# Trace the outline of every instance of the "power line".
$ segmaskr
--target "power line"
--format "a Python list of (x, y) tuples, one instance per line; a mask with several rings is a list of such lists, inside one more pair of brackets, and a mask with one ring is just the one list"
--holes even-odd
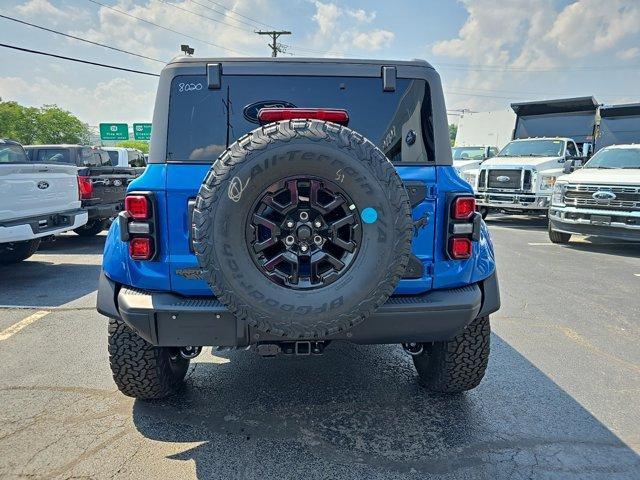
[(223, 25), (243, 31), (250, 33), (252, 33), (252, 31), (242, 27), (235, 25), (230, 24), (218, 19), (198, 13), (193, 11), (169, 2), (165, 0), (158, 0), (162, 3), (177, 9), (208, 20), (219, 23)]
[(224, 9), (233, 14), (241, 17), (251, 21), (252, 23), (245, 22), (239, 19), (232, 18), (228, 17), (226, 12), (222, 12), (212, 7), (202, 4), (195, 0), (189, 0), (193, 3), (214, 12), (224, 16), (230, 19), (249, 26), (252, 28), (256, 28), (254, 24), (264, 26), (275, 29), (275, 27), (271, 25), (267, 24), (251, 18), (233, 10), (219, 3), (210, 0), (206, 0), (213, 4), (219, 6)]
[(152, 73), (105, 64), (85, 60), (72, 57), (64, 56), (36, 50), (29, 49), (12, 45), (4, 44), (0, 43), (0, 47), (2, 47), (30, 53), (52, 57), (80, 63), (128, 72), (141, 74), (150, 76), (159, 77), (160, 75)]
[(235, 53), (243, 55), (248, 55), (247, 53), (212, 43), (206, 40), (198, 38), (158, 24), (123, 11), (109, 5), (107, 5), (96, 0), (87, 0), (93, 3), (116, 12), (123, 15), (130, 17), (142, 22), (152, 25), (156, 27), (191, 39), (200, 42), (225, 50)]
[(28, 22), (15, 18), (0, 14), (0, 17), (9, 20), (56, 34), (76, 40), (84, 42), (116, 51), (164, 64), (168, 62), (157, 59), (125, 50), (115, 47), (79, 37), (55, 30)]
[(513, 72), (520, 72), (527, 73), (531, 72), (538, 73), (561, 72), (574, 71), (589, 71), (612, 70), (628, 70), (639, 69), (640, 65), (619, 65), (599, 66), (595, 65), (589, 66), (574, 66), (558, 67), (542, 69), (532, 69), (524, 67), (516, 67), (492, 65), (469, 64), (469, 65), (434, 62), (439, 69), (443, 69), (486, 72), (494, 71)]

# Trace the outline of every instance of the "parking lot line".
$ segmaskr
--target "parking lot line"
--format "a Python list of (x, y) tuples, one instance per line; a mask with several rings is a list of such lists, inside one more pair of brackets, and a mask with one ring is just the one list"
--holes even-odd
[(12, 325), (4, 330), (0, 332), (0, 341), (4, 341), (17, 333), (29, 325), (37, 321), (45, 316), (51, 312), (47, 310), (40, 310)]

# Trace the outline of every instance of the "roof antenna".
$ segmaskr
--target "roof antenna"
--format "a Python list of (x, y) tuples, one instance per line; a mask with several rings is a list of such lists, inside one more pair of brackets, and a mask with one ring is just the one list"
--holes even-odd
[(180, 48), (181, 48), (181, 50), (185, 55), (189, 56), (193, 55), (194, 51), (194, 48), (192, 48), (188, 45), (186, 44), (182, 44)]

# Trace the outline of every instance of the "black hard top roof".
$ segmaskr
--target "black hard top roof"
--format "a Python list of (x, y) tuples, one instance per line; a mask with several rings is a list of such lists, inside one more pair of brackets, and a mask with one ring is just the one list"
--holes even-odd
[(339, 63), (352, 65), (356, 64), (379, 65), (387, 65), (391, 66), (396, 65), (416, 66), (425, 67), (433, 69), (434, 67), (426, 61), (421, 59), (403, 60), (360, 59), (342, 58), (291, 57), (207, 57), (177, 56), (170, 61), (169, 64), (184, 63), (211, 63), (252, 62), (291, 63), (311, 63), (316, 64), (321, 63), (334, 64)]
[(640, 116), (640, 103), (634, 103), (630, 104), (610, 105), (601, 106), (600, 110), (600, 116), (604, 118), (610, 117), (631, 116)]
[(598, 103), (592, 95), (587, 97), (579, 97), (571, 98), (536, 101), (516, 103), (512, 103), (511, 107), (518, 116), (538, 115), (545, 114), (571, 112), (587, 112), (591, 111), (595, 112), (598, 108)]

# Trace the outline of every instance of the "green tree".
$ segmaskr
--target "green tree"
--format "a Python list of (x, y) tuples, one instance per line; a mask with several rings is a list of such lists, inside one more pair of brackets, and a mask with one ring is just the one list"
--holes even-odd
[(148, 141), (140, 140), (125, 140), (127, 141), (122, 141), (116, 144), (117, 147), (134, 148), (139, 150), (148, 155), (149, 149), (149, 145)]
[(82, 144), (88, 143), (90, 135), (88, 125), (82, 122), (71, 113), (60, 108), (55, 105), (44, 105), (39, 111), (36, 117), (36, 143), (47, 144), (75, 143)]
[(45, 105), (41, 108), (27, 107), (12, 101), (4, 101), (0, 100), (0, 137), (13, 139), (23, 144), (39, 144), (78, 143), (83, 144), (89, 142), (89, 128), (74, 115), (54, 105)]
[(450, 143), (452, 147), (454, 144), (457, 132), (457, 125), (453, 124), (449, 124), (449, 131)]
[(14, 140), (24, 144), (29, 144), (34, 143), (36, 136), (36, 118), (38, 109), (31, 107), (25, 107), (13, 101), (2, 101), (0, 98), (0, 138), (6, 138)]

